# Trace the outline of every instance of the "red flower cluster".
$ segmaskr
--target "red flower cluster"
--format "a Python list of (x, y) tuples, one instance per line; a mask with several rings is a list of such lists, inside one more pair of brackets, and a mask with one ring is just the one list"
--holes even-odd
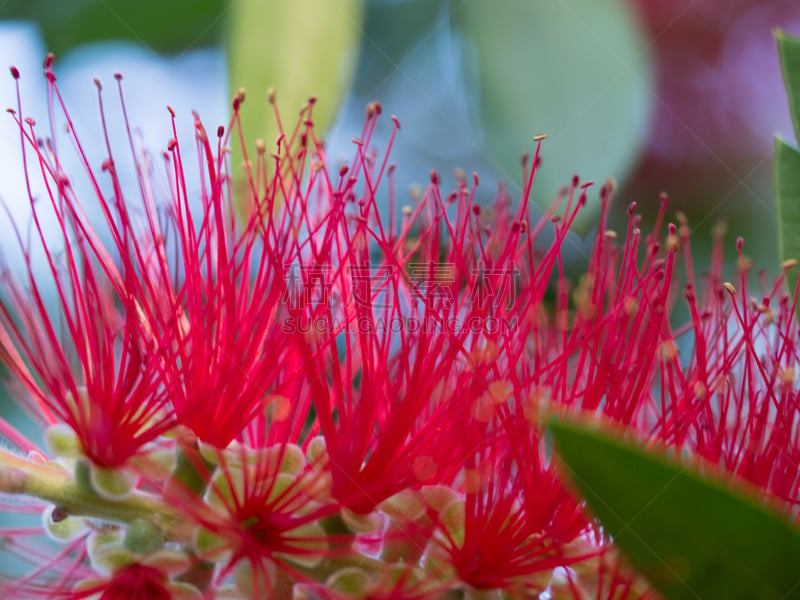
[[(482, 598), (518, 597), (633, 598), (652, 596), (645, 583), (619, 563), (612, 543), (561, 481), (544, 428), (551, 413), (591, 413), (614, 421), (759, 486), (791, 510), (798, 491), (796, 357), (793, 308), (780, 279), (749, 301), (746, 258), (740, 253), (739, 291), (722, 279), (721, 236), (708, 274), (696, 278), (683, 219), (661, 236), (666, 200), (649, 236), (631, 206), (627, 236), (622, 244), (605, 223), (614, 185), (601, 187), (602, 212), (587, 272), (574, 285), (564, 275), (560, 251), (591, 187), (576, 178), (538, 219), (529, 204), (542, 138), (532, 159), (523, 159), (524, 189), (516, 207), (503, 188), (488, 208), (475, 202), (478, 179), (458, 174), (455, 192), (443, 197), (436, 172), (421, 195), (396, 211), (392, 166), (370, 146), (382, 107), (373, 102), (350, 162), (334, 170), (313, 127), (313, 99), (303, 110), (295, 129), (283, 131), (272, 155), (260, 140), (241, 173), (228, 164), (243, 94), (234, 100), (232, 122), (212, 140), (195, 114), (198, 165), (192, 168), (175, 140), (169, 141), (162, 168), (129, 137), (136, 185), (124, 186), (111, 147), (99, 171), (91, 165), (61, 99), (48, 59), (52, 131), (65, 128), (90, 183), (88, 194), (75, 190), (55, 139), (40, 140), (34, 122), (17, 111), (35, 234), (31, 240), (13, 227), (26, 263), (26, 282), (4, 267), (0, 309), (0, 356), (22, 388), (18, 399), (47, 430), (49, 459), (4, 420), (0, 430), (26, 457), (0, 450), (0, 492), (31, 497), (33, 504), (7, 504), (8, 511), (43, 513), (50, 536), (69, 540), (55, 556), (34, 529), (6, 529), (2, 551), (20, 558), (0, 582), (5, 597), (196, 598), (438, 598), (458, 589)], [(45, 210), (57, 218), (63, 253), (41, 226)], [(691, 319), (679, 328), (671, 317), (682, 287)], [(43, 248), (47, 276), (35, 276), (32, 262)], [(103, 218), (91, 223), (85, 214), (99, 208)], [(546, 228), (554, 232), (551, 243), (538, 241)]]

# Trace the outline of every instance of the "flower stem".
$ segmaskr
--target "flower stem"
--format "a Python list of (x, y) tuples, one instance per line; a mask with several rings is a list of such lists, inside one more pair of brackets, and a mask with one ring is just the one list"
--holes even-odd
[(193, 529), (190, 523), (180, 518), (173, 508), (154, 496), (135, 491), (124, 499), (116, 501), (108, 500), (77, 484), (70, 472), (56, 462), (35, 462), (22, 458), (4, 450), (0, 450), (0, 492), (34, 497), (56, 505), (71, 515), (88, 517), (120, 523), (129, 523), (136, 519), (142, 519), (155, 524), (161, 529), (166, 539), (177, 541), (190, 541)]

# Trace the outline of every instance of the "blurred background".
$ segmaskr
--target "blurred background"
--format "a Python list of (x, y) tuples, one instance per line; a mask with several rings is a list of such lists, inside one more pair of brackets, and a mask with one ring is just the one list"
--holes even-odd
[[(244, 122), (252, 138), (276, 139), (265, 94), (269, 86), (277, 89), (279, 106), (290, 121), (308, 95), (319, 97), (314, 120), (326, 135), (331, 159), (345, 161), (352, 152), (351, 138), (359, 136), (367, 102), (376, 99), (404, 125), (392, 154), (401, 188), (427, 183), (431, 168), (441, 172), (446, 187), (454, 184), (453, 167), (481, 173), (481, 198), (490, 200), (497, 181), (505, 181), (515, 195), (520, 191), (520, 156), (533, 150), (532, 136), (548, 133), (535, 190), (535, 201), (545, 206), (574, 173), (600, 184), (612, 176), (619, 184), (612, 222), (624, 229), (626, 205), (635, 200), (646, 217), (657, 210), (659, 191), (669, 192), (672, 210), (684, 210), (694, 231), (693, 248), (701, 253), (716, 222), (727, 221), (731, 251), (736, 235), (746, 236), (746, 251), (757, 264), (777, 272), (771, 166), (773, 134), (794, 140), (773, 38), (776, 27), (800, 35), (800, 4), (789, 0), (253, 0), (0, 0), (0, 57), (22, 70), (23, 111), (46, 123), (48, 101), (40, 64), (47, 51), (56, 52), (56, 73), (82, 139), (98, 169), (104, 157), (94, 77), (104, 81), (109, 127), (120, 132), (122, 124), (113, 74), (121, 71), (129, 115), (148, 149), (161, 150), (172, 136), (167, 103), (176, 109), (181, 143), (192, 148), (192, 110), (198, 110), (208, 129), (228, 121), (230, 96), (241, 86), (248, 90)], [(2, 196), (24, 220), (27, 200), (18, 149), (19, 133), (10, 117), (0, 119)], [(13, 80), (0, 78), (0, 105), (17, 106)], [(573, 261), (583, 263), (588, 244), (576, 236), (569, 242)], [(384, 150), (392, 123), (387, 117), (377, 131), (376, 148)], [(596, 208), (583, 214), (579, 232), (588, 234), (597, 218)]]

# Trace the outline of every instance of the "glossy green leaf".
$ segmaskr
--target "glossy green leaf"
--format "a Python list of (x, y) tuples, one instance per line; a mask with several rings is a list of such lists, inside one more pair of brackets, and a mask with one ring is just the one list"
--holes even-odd
[(789, 102), (789, 106), (794, 126), (795, 135), (800, 141), (800, 38), (789, 36), (781, 32), (776, 32), (776, 39), (784, 80)]
[[(466, 48), (468, 75), (473, 77), (478, 102), (475, 108), (484, 129), (486, 154), (506, 181), (520, 182), (520, 157), (533, 149), (532, 136), (542, 133), (548, 134), (534, 192), (540, 204), (549, 204), (561, 187), (569, 184), (574, 173), (602, 185), (609, 177), (624, 178), (632, 167), (646, 135), (650, 108), (649, 56), (628, 2), (624, 0), (534, 0), (511, 2), (488, 2), (484, 0), (466, 0), (455, 8), (453, 18)], [(582, 228), (593, 225), (592, 211), (584, 211)]]
[(158, 52), (180, 53), (190, 49), (214, 44), (220, 40), (221, 28), (225, 11), (225, 0), (30, 0), (9, 0), (0, 6), (0, 19), (23, 19), (35, 21), (40, 28), (48, 50), (60, 54), (80, 44), (104, 40), (121, 39), (140, 43)]
[[(257, 137), (266, 141), (268, 153), (274, 151), (278, 130), (272, 108), (266, 100), (269, 88), (276, 90), (278, 108), (287, 127), (294, 127), (301, 107), (313, 96), (319, 99), (312, 110), (316, 132), (321, 135), (330, 126), (353, 76), (363, 23), (363, 0), (338, 0), (334, 2), (320, 2), (316, 0), (241, 0), (232, 4), (228, 42), (228, 55), (230, 79), (233, 90), (244, 87), (248, 95), (241, 116), (246, 140), (251, 148)], [(234, 166), (241, 163), (241, 154), (233, 147)]]
[(622, 552), (665, 598), (674, 600), (707, 598), (779, 600), (800, 597), (800, 532), (786, 520), (744, 492), (739, 492), (711, 477), (704, 477), (696, 472), (592, 427), (553, 421), (550, 428), (555, 441), (556, 449), (573, 481)]

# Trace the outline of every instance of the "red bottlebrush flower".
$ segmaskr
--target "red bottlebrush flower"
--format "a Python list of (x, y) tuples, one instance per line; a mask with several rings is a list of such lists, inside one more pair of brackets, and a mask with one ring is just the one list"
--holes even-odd
[[(144, 445), (172, 427), (171, 412), (158, 375), (158, 357), (138, 322), (136, 300), (121, 287), (116, 267), (82, 216), (68, 177), (62, 170), (54, 142), (38, 143), (32, 119), (21, 120), (21, 104), (17, 119), (20, 131), (36, 240), (43, 251), (49, 285), (55, 287), (55, 308), (49, 307), (48, 294), (34, 275), (33, 262), (34, 247), (24, 241), (19, 229), (13, 227), (27, 270), (26, 286), (19, 282), (5, 265), (2, 271), (4, 292), (0, 302), (0, 356), (33, 398), (33, 405), (26, 401), (34, 415), (48, 424), (65, 423), (76, 433), (82, 452), (95, 464), (102, 467), (120, 467)], [(64, 251), (59, 256), (41, 221), (48, 207), (56, 218)], [(37, 201), (31, 186), (34, 171), (38, 171), (45, 186), (44, 197)]]
[[(6, 272), (0, 311), (0, 355), (34, 398), (29, 407), (46, 423), (68, 423), (83, 454), (113, 474), (134, 469), (139, 476), (128, 494), (99, 494), (84, 461), (48, 463), (25, 438), (0, 419), (0, 432), (32, 455), (26, 460), (0, 448), (0, 494), (38, 499), (13, 511), (44, 514), (45, 530), (66, 543), (58, 554), (27, 540), (43, 528), (4, 530), (3, 549), (22, 558), (31, 572), (0, 579), (0, 590), (12, 597), (187, 598), (210, 597), (436, 598), (450, 592), (521, 598), (544, 592), (552, 597), (642, 598), (650, 592), (621, 565), (612, 542), (557, 478), (543, 426), (548, 414), (582, 411), (604, 416), (752, 483), (793, 510), (798, 490), (796, 325), (781, 279), (749, 304), (745, 257), (738, 287), (722, 283), (719, 242), (707, 282), (696, 282), (684, 218), (660, 237), (666, 202), (651, 235), (643, 238), (632, 206), (625, 243), (606, 228), (612, 185), (601, 188), (602, 213), (587, 272), (574, 286), (564, 275), (560, 254), (572, 223), (589, 193), (576, 177), (541, 218), (532, 221), (528, 204), (539, 155), (523, 165), (525, 186), (520, 207), (514, 208), (504, 188), (490, 207), (475, 204), (476, 187), (459, 174), (455, 193), (443, 198), (436, 173), (423, 194), (396, 221), (391, 166), (368, 149), (381, 106), (372, 104), (351, 165), (332, 175), (323, 144), (314, 136), (308, 103), (295, 130), (282, 133), (271, 169), (262, 142), (242, 188), (250, 213), (238, 222), (232, 206), (235, 186), (225, 162), (229, 135), (220, 127), (215, 149), (197, 118), (199, 207), (190, 202), (189, 170), (176, 141), (167, 146), (165, 179), (157, 177), (152, 161), (131, 142), (139, 194), (124, 194), (111, 148), (102, 168), (112, 193), (104, 194), (71, 124), (68, 131), (105, 220), (94, 230), (61, 165), (56, 142), (37, 144), (32, 124), (17, 116), (26, 157), (35, 156), (65, 247), (61, 257), (40, 225), (43, 207), (32, 202), (36, 236), (56, 289), (57, 319), (45, 299), (43, 278), (31, 274), (33, 249), (18, 236), (28, 272), (26, 287)], [(678, 293), (680, 257), (684, 257), (690, 322), (680, 328), (669, 321)], [(389, 179), (390, 217), (385, 225), (377, 205), (383, 179)], [(54, 106), (63, 107), (48, 61), (46, 71)], [(544, 245), (539, 234), (552, 223), (553, 240)], [(229, 130), (238, 130), (239, 94)]]
[[(329, 476), (313, 464), (308, 464), (302, 450), (295, 444), (281, 443), (259, 448), (240, 446), (222, 451), (208, 449), (205, 456), (218, 467), (205, 496), (206, 506), (189, 508), (200, 527), (196, 541), (197, 552), (203, 557), (227, 566), (220, 571), (219, 578), (224, 579), (232, 569), (236, 571), (237, 584), (255, 597), (274, 596), (276, 588), (285, 583), (286, 573), (303, 580), (305, 571), (342, 552), (335, 536), (327, 534), (321, 523), (324, 518), (338, 512), (338, 506), (332, 503), (329, 496)], [(242, 572), (251, 580), (251, 588), (241, 582)]]
[(168, 588), (165, 576), (161, 571), (154, 567), (137, 564), (131, 564), (114, 574), (113, 578), (108, 581), (97, 584), (91, 583), (84, 585), (82, 590), (74, 593), (75, 600), (96, 597), (100, 600), (173, 600), (173, 595)]
[(501, 427), (480, 453), (470, 458), (465, 467), (462, 484), (463, 496), (446, 505), (439, 513), (439, 532), (427, 559), (429, 569), (447, 576), (448, 570), (452, 570), (452, 577), (477, 590), (513, 590), (520, 595), (546, 591), (554, 568), (569, 566), (591, 558), (602, 552), (602, 543), (594, 544), (588, 540), (598, 537), (590, 533), (590, 525), (577, 500), (573, 499), (556, 477), (539, 446), (544, 443), (533, 437), (523, 420), (519, 426), (509, 422), (510, 428)]
[[(143, 283), (140, 291), (145, 321), (165, 347), (162, 380), (168, 391), (178, 423), (188, 427), (204, 442), (223, 447), (240, 435), (242, 431), (263, 408), (268, 393), (280, 393), (281, 386), (294, 377), (290, 346), (280, 343), (278, 323), (284, 292), (286, 265), (291, 262), (295, 243), (281, 232), (264, 229), (265, 206), (257, 206), (242, 228), (237, 224), (233, 208), (222, 188), (229, 185), (223, 173), (222, 137), (214, 157), (202, 126), (197, 122), (198, 137), (207, 158), (209, 188), (202, 191), (202, 219), (195, 223), (185, 192), (184, 167), (177, 145), (173, 145), (168, 165), (175, 171), (171, 187), (174, 197), (167, 208), (170, 220), (165, 231), (157, 231), (139, 242), (148, 246), (144, 260), (138, 265)], [(168, 258), (169, 250), (164, 240), (174, 239), (177, 247), (174, 264)]]
[[(142, 327), (156, 340), (161, 355), (160, 378), (170, 400), (178, 424), (188, 427), (200, 440), (222, 448), (235, 439), (263, 408), (268, 393), (277, 393), (296, 376), (290, 347), (283, 343), (278, 326), (288, 268), (298, 252), (297, 228), (305, 216), (305, 206), (288, 189), (294, 182), (281, 180), (282, 161), (278, 161), (273, 179), (267, 184), (261, 145), (256, 179), (249, 179), (250, 214), (241, 225), (236, 219), (230, 182), (225, 164), (225, 146), (229, 140), (220, 126), (215, 150), (195, 114), (201, 180), (199, 218), (188, 195), (184, 160), (177, 142), (173, 140), (164, 154), (170, 197), (159, 201), (154, 195), (156, 175), (146, 156), (135, 159), (140, 182), (142, 216), (135, 216), (130, 199), (123, 197), (119, 186), (113, 203), (103, 203), (109, 227), (116, 232), (117, 250), (125, 257), (126, 283), (137, 300)], [(292, 201), (280, 207), (278, 196), (284, 192)], [(238, 123), (238, 107), (242, 99), (237, 97), (232, 126)]]
[[(440, 433), (454, 430), (455, 422), (445, 405), (452, 392), (447, 386), (457, 354), (457, 341), (443, 328), (446, 311), (441, 295), (450, 282), (437, 280), (436, 266), (421, 261), (410, 267), (411, 256), (433, 258), (438, 219), (426, 225), (418, 242), (410, 238), (414, 219), (405, 219), (400, 232), (384, 229), (377, 212), (375, 192), (387, 170), (386, 161), (378, 163), (366, 152), (379, 110), (372, 108), (351, 169), (342, 169), (328, 227), (335, 246), (329, 253), (333, 261), (328, 267), (329, 302), (307, 302), (294, 309), (297, 338), (317, 416), (319, 432), (324, 436), (329, 469), (333, 479), (333, 496), (346, 508), (361, 515), (371, 512), (379, 503), (403, 489), (452, 477), (460, 451), (458, 437)], [(308, 323), (323, 323), (322, 329), (309, 336), (302, 330)], [(361, 198), (354, 190), (359, 177), (364, 181)], [(424, 292), (409, 279), (409, 274), (424, 286), (431, 283)], [(370, 261), (373, 249), (380, 254), (378, 261)], [(412, 326), (416, 331), (403, 331)]]
[(795, 426), (800, 408), (795, 372), (798, 364), (797, 329), (792, 298), (785, 292), (784, 281), (792, 263), (784, 264), (783, 275), (770, 284), (762, 273), (757, 292), (751, 291), (748, 279), (749, 262), (743, 253), (743, 240), (737, 240), (739, 276), (736, 286), (722, 279), (722, 236), (717, 236), (713, 266), (702, 282), (696, 282), (690, 260), (688, 232), (681, 241), (685, 245), (689, 280), (685, 293), (692, 320), (685, 328), (691, 333), (694, 345), (690, 359), (683, 364), (673, 360), (661, 378), (668, 407), (653, 434), (665, 442), (704, 460), (705, 468), (712, 466), (731, 476), (746, 480), (758, 487), (769, 497), (783, 504), (787, 513), (793, 513), (800, 488), (800, 443)]

